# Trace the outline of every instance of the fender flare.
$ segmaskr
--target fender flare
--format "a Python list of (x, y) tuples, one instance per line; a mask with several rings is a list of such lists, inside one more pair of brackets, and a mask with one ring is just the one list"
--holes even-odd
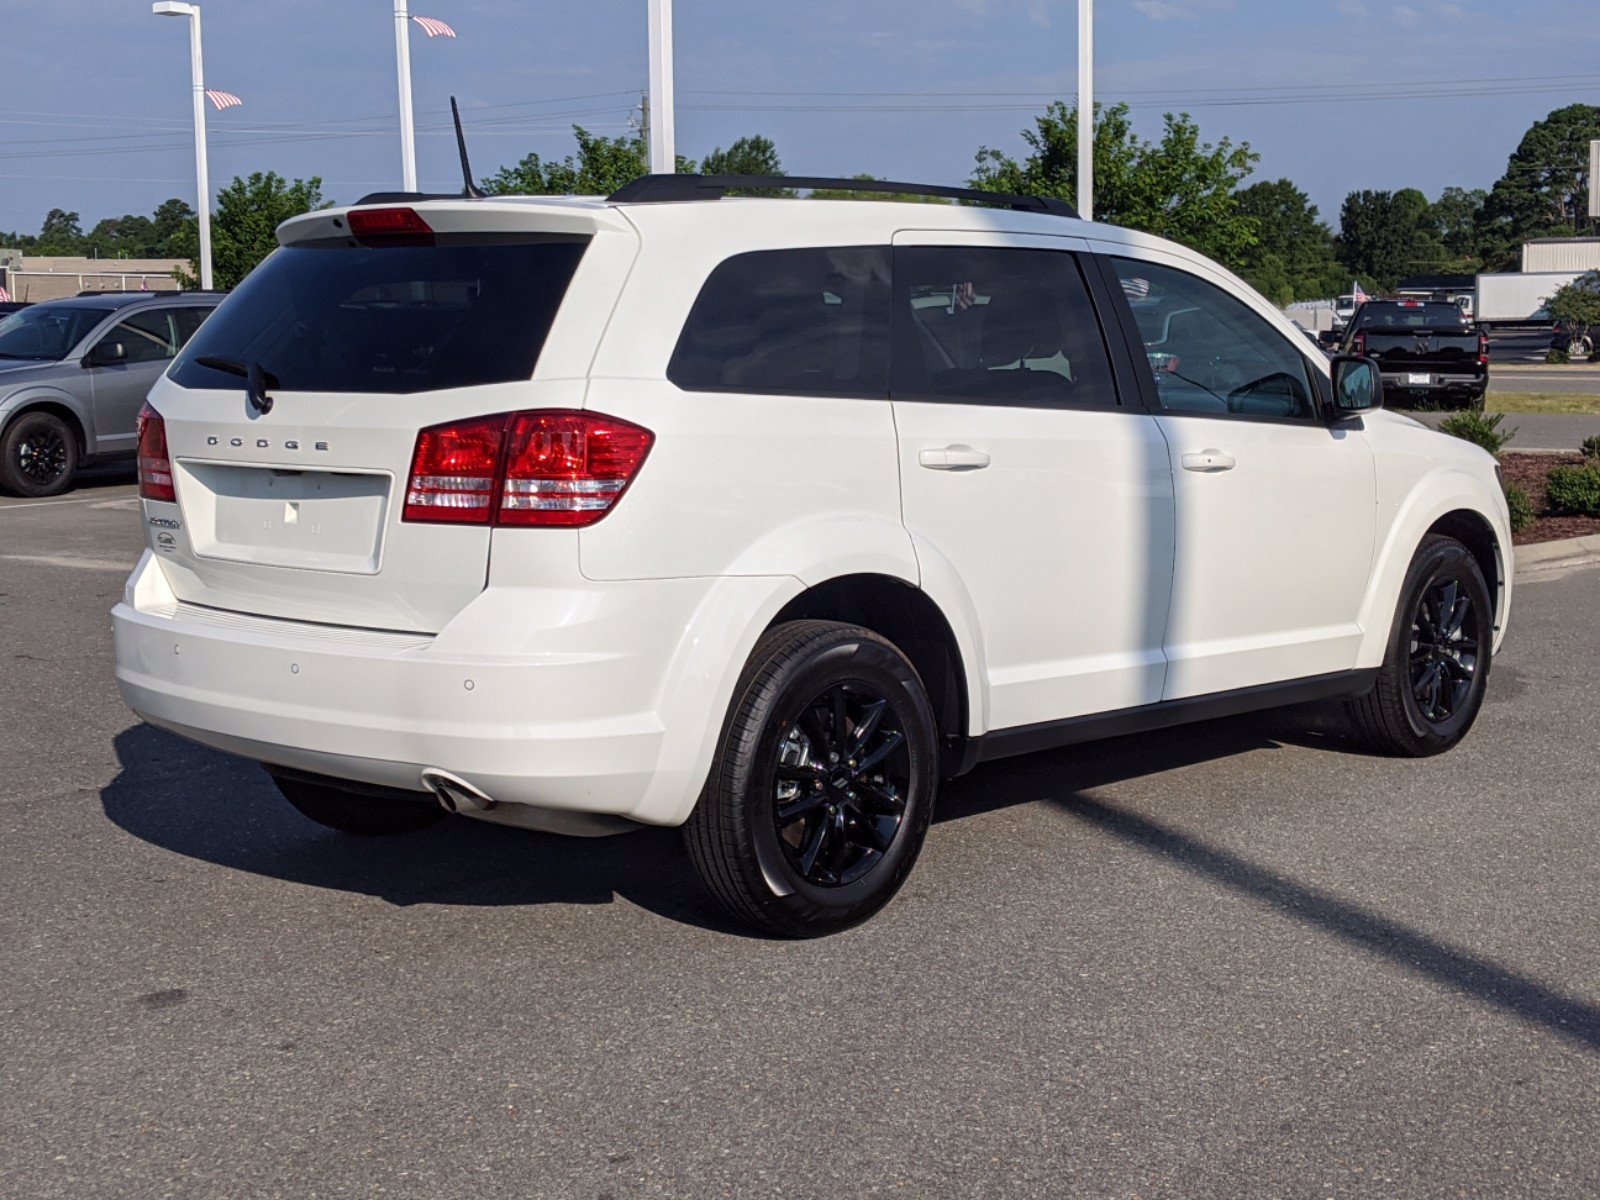
[(1486, 494), (1482, 481), (1468, 470), (1446, 466), (1421, 479), (1399, 503), (1378, 553), (1358, 620), (1364, 634), (1356, 666), (1361, 669), (1382, 666), (1405, 576), (1426, 533), (1442, 518), (1456, 511), (1468, 511), (1484, 519), (1493, 533), (1500, 562), (1502, 582), (1496, 619), (1497, 630), (1496, 649), (1505, 632), (1511, 592), (1511, 535), (1503, 503)]
[(51, 405), (65, 409), (71, 414), (80, 437), (80, 455), (85, 458), (92, 456), (95, 434), (92, 407), (84, 404), (80, 398), (68, 392), (43, 383), (24, 387), (0, 400), (0, 433), (18, 415), (45, 405)]

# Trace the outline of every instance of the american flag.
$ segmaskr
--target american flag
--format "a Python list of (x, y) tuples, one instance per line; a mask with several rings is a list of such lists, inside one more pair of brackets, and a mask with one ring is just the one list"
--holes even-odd
[(243, 102), (240, 98), (233, 94), (225, 91), (207, 89), (205, 94), (218, 111), (233, 107), (242, 106)]
[(0, 303), (10, 302), (11, 298), (9, 292), (4, 286), (0, 286)]
[(1358, 303), (1364, 303), (1369, 300), (1369, 296), (1365, 292), (1359, 281), (1355, 281), (1353, 288), (1353, 298)]
[(439, 36), (453, 38), (457, 36), (454, 30), (446, 23), (437, 19), (413, 15), (412, 20), (419, 25), (430, 39)]

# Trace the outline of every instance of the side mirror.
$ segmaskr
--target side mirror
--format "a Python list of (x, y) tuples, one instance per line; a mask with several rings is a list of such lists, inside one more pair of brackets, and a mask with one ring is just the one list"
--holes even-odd
[(1331, 366), (1334, 402), (1334, 420), (1349, 417), (1383, 407), (1383, 381), (1378, 363), (1370, 358), (1351, 356), (1337, 356), (1332, 359)]
[(83, 360), (86, 367), (97, 367), (126, 362), (128, 355), (125, 343), (118, 341), (103, 341), (88, 352)]

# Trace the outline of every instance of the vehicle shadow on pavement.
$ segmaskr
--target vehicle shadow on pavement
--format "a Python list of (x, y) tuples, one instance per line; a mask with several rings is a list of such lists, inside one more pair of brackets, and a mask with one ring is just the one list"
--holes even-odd
[(188, 742), (144, 723), (118, 734), (114, 743), (121, 772), (100, 795), (105, 813), (114, 824), (141, 840), (176, 853), (229, 868), (311, 886), (370, 895), (396, 905), (523, 906), (541, 904), (607, 904), (620, 896), (660, 916), (717, 932), (748, 934), (727, 919), (698, 882), (676, 829), (650, 829), (597, 839), (567, 838), (451, 817), (415, 834), (356, 839), (318, 826), (291, 808), (257, 764)]
[(1051, 805), (1070, 818), (1177, 868), (1322, 932), (1339, 941), (1550, 1032), (1587, 1050), (1600, 1051), (1600, 1008), (1324, 890), (1306, 885), (1163, 822), (1094, 797), (1092, 791), (1122, 779), (1173, 770), (1209, 760), (1293, 743), (1365, 754), (1360, 744), (1342, 735), (1337, 717), (1309, 706), (1180, 728), (1161, 735), (1119, 739), (1015, 760), (959, 781), (941, 801), (940, 820), (957, 820), (1010, 805), (1037, 802)]

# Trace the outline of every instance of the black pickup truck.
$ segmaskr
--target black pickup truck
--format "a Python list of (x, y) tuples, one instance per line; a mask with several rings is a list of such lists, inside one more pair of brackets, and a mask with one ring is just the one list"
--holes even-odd
[(1419, 300), (1375, 300), (1364, 303), (1349, 320), (1341, 352), (1374, 358), (1379, 363), (1387, 399), (1425, 400), (1433, 407), (1479, 407), (1488, 386), (1489, 342), (1487, 335), (1469, 323), (1454, 303)]

